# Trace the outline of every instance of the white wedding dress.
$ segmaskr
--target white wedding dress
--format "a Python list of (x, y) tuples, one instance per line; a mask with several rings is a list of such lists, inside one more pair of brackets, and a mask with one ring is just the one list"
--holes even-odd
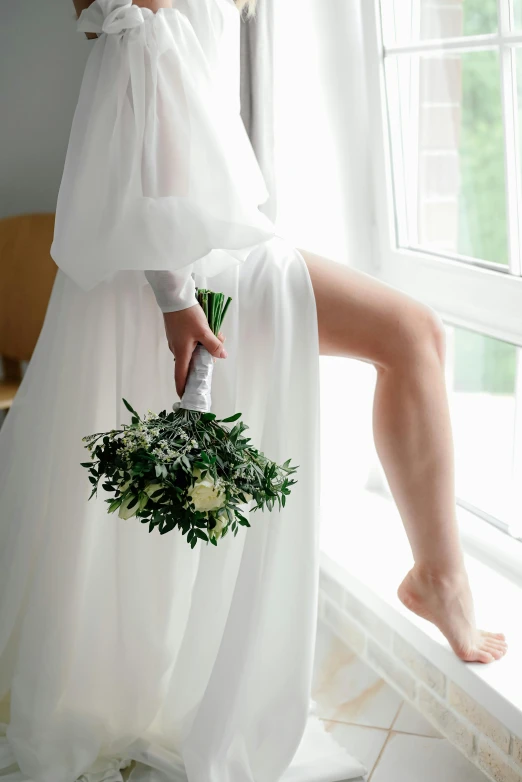
[[(316, 623), (318, 568), (318, 448), (319, 354), (315, 301), (304, 258), (276, 232), (257, 207), (266, 197), (265, 186), (239, 115), (239, 13), (231, 0), (175, 0), (175, 7), (153, 14), (124, 0), (97, 0), (80, 18), (79, 29), (100, 32), (90, 55), (75, 116), (58, 205), (53, 255), (59, 267), (42, 332), (20, 389), (0, 433), (0, 700), (10, 692), (10, 717), (0, 739), (1, 782), (117, 782), (132, 760), (131, 782), (334, 782), (360, 776), (365, 770), (336, 743), (309, 709)], [(82, 437), (129, 421), (122, 396), (140, 411), (169, 409), (177, 399), (162, 314), (143, 272), (149, 269), (194, 275), (195, 282), (234, 297), (224, 325), (228, 358), (214, 364), (213, 409), (220, 417), (241, 411), (253, 443), (274, 460), (298, 463), (298, 480), (283, 512), (251, 513), (251, 527), (212, 546), (198, 545), (193, 551), (176, 532), (162, 536), (133, 519), (126, 521), (107, 515), (103, 496), (90, 501)]]

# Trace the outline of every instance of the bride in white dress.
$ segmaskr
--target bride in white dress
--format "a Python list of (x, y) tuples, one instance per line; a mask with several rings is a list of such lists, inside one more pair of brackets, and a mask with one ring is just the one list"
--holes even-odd
[[(291, 247), (257, 208), (268, 194), (239, 114), (239, 12), (230, 0), (146, 0), (96, 0), (80, 15), (79, 30), (99, 35), (90, 54), (75, 115), (59, 198), (52, 254), (59, 267), (42, 332), (12, 408), (0, 432), (0, 699), (10, 693), (10, 718), (0, 742), (0, 773), (4, 782), (117, 782), (132, 760), (131, 782), (336, 782), (360, 776), (365, 770), (327, 735), (309, 709), (316, 622), (318, 565), (319, 352), (370, 359), (380, 369), (376, 394), (376, 441), (415, 553), (416, 567), (402, 585), (402, 599), (437, 623), (461, 658), (489, 661), (505, 653), (502, 636), (476, 632), (471, 620), (471, 602), (457, 609), (444, 605), (444, 591), (467, 594), (452, 512), (450, 450), (441, 363), (432, 347), (441, 343), (433, 312), (367, 276)], [(169, 409), (183, 391), (191, 351), (199, 339), (216, 357), (212, 408), (220, 417), (241, 411), (253, 443), (274, 460), (298, 463), (298, 481), (283, 511), (252, 515), (252, 528), (213, 546), (190, 548), (174, 533), (160, 537), (135, 521), (108, 517), (102, 497), (90, 501), (82, 437), (129, 420), (122, 396), (139, 411)], [(227, 347), (206, 328), (194, 296), (196, 284), (233, 296), (225, 323)], [(408, 410), (397, 405), (407, 380), (410, 393)], [(445, 565), (445, 580), (437, 581), (434, 562)], [(431, 590), (422, 592), (425, 574)]]
[[(167, 779), (194, 782), (275, 782), (279, 780), (339, 780), (358, 776), (364, 769), (320, 729), (320, 721), (309, 715), (318, 579), (318, 339), (314, 296), (305, 263), (257, 208), (268, 195), (239, 114), (239, 12), (231, 0), (181, 0), (155, 14), (126, 0), (97, 0), (79, 17), (79, 30), (98, 34), (89, 59), (74, 120), (58, 204), (52, 254), (59, 267), (41, 336), (14, 404), (1, 431), (0, 698), (10, 690), (10, 718), (0, 750), (0, 768), (14, 767), (7, 779), (59, 782), (117, 780), (122, 768), (134, 759), (133, 780)], [(234, 298), (226, 319), (228, 360), (215, 363), (212, 408), (220, 417), (241, 411), (253, 443), (277, 462), (290, 458), (299, 466), (299, 480), (284, 511), (252, 515), (252, 528), (213, 547), (189, 548), (182, 536), (149, 534), (146, 525), (107, 516), (103, 497), (90, 501), (82, 437), (129, 420), (122, 396), (140, 411), (169, 409), (177, 399), (162, 310), (176, 314), (194, 304), (194, 285), (207, 285)], [(215, 353), (209, 332), (201, 337)]]

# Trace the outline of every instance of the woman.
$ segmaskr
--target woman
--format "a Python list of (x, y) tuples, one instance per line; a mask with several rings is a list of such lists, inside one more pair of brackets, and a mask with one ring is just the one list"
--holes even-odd
[[(444, 348), (441, 322), (430, 309), (362, 273), (289, 246), (257, 208), (268, 194), (239, 116), (239, 12), (231, 0), (113, 0), (77, 1), (80, 30), (95, 37), (73, 124), (58, 204), (52, 254), (59, 268), (41, 336), (14, 404), (0, 433), (0, 697), (10, 691), (11, 715), (0, 750), (0, 768), (19, 765), (24, 779), (58, 782), (119, 780), (120, 770), (133, 761), (132, 781), (164, 779), (212, 782), (334, 781), (358, 777), (364, 769), (326, 735), (308, 710), (315, 633), (318, 560), (318, 354), (353, 356), (373, 363), (377, 371), (374, 424), (377, 448), (412, 545), (416, 565), (398, 590), (405, 605), (438, 625), (461, 660), (491, 662), (505, 653), (504, 636), (477, 631), (455, 521), (451, 435), (443, 372)], [(252, 442), (277, 462), (290, 457), (299, 465), (299, 480), (284, 511), (256, 517), (247, 534), (192, 551), (177, 535), (151, 535), (134, 520), (119, 521), (107, 516), (102, 497), (87, 503), (89, 491), (80, 462), (85, 460), (81, 437), (127, 420), (123, 396), (138, 410), (169, 408), (175, 398), (171, 374), (174, 353), (176, 392), (183, 394), (192, 351), (199, 340), (216, 358), (212, 408), (220, 416), (241, 410), (250, 427)], [(211, 287), (234, 297), (226, 319), (227, 347), (210, 332), (194, 294), (195, 285)]]

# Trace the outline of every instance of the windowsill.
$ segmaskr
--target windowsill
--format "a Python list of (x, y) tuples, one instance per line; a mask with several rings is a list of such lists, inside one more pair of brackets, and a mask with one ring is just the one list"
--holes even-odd
[[(401, 604), (396, 595), (397, 586), (412, 564), (410, 549), (396, 507), (392, 501), (366, 491), (350, 499), (349, 519), (329, 515), (321, 521), (321, 569), (340, 584), (412, 646), (516, 735), (522, 734), (522, 678), (520, 671), (522, 648), (522, 623), (520, 619), (522, 600), (521, 568), (517, 566), (517, 543), (504, 538), (502, 533), (485, 525), (473, 526), (478, 523), (470, 513), (459, 508), (463, 542), (466, 550), (466, 562), (475, 599), (478, 627), (505, 633), (509, 646), (508, 654), (501, 660), (489, 665), (465, 664), (458, 660), (443, 637), (435, 627), (411, 613)], [(490, 564), (486, 564), (494, 547), (492, 535), (500, 553), (504, 545), (507, 556), (507, 576), (500, 573)]]

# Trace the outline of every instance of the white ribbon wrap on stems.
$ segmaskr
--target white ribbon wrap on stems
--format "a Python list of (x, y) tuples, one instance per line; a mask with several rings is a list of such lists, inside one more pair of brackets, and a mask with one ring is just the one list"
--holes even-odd
[(211, 406), (211, 386), (214, 363), (213, 357), (209, 352), (202, 344), (198, 344), (193, 352), (189, 368), (188, 376), (183, 396), (179, 404), (179, 408), (198, 411), (203, 413), (210, 412)]

